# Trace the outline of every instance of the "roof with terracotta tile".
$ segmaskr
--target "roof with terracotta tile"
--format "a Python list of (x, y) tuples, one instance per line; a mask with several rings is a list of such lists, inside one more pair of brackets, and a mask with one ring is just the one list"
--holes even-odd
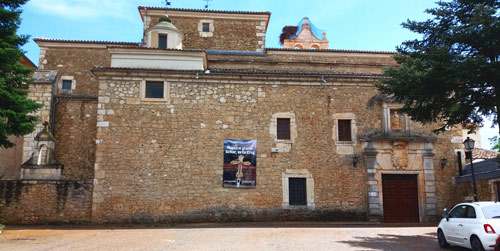
[(36, 42), (49, 42), (68, 43), (85, 43), (102, 44), (106, 44), (125, 45), (140, 45), (140, 43), (138, 42), (127, 42), (109, 41), (105, 41), (85, 40), (77, 40), (59, 39), (39, 38), (34, 38), (35, 43)]
[(148, 72), (167, 73), (171, 72), (182, 73), (199, 73), (217, 75), (217, 74), (221, 75), (232, 74), (252, 76), (287, 76), (310, 77), (328, 77), (351, 78), (381, 78), (385, 76), (381, 74), (354, 73), (338, 72), (315, 72), (309, 71), (277, 70), (244, 69), (214, 68), (209, 69), (209, 73), (204, 73), (204, 71), (194, 70), (173, 70), (163, 69), (141, 68), (110, 67), (96, 67), (91, 70), (97, 72), (109, 71), (128, 72)]
[(495, 158), (500, 155), (500, 153), (498, 152), (493, 151), (481, 148), (474, 148), (472, 152), (473, 156), (473, 159), (490, 159)]
[(252, 15), (258, 14), (271, 15), (271, 12), (265, 11), (261, 12), (247, 11), (232, 11), (218, 10), (198, 9), (177, 8), (154, 7), (150, 6), (139, 6), (138, 9), (141, 10), (145, 9), (152, 10), (166, 10), (177, 11), (196, 12), (217, 13), (238, 14), (254, 14)]
[(333, 52), (352, 53), (359, 53), (378, 54), (396, 54), (396, 52), (384, 51), (372, 51), (358, 50), (354, 50), (334, 49), (318, 49), (314, 50), (308, 49), (298, 49), (278, 48), (266, 48), (267, 51), (288, 51), (307, 52)]

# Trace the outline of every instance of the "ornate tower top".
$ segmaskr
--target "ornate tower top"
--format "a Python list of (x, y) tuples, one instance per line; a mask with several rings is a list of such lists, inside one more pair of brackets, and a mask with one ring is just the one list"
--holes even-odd
[(326, 32), (317, 28), (313, 25), (308, 17), (304, 17), (297, 26), (286, 26), (283, 28), (283, 32), (280, 38), (282, 44), (284, 48), (291, 49), (329, 49), (329, 42), (326, 37)]

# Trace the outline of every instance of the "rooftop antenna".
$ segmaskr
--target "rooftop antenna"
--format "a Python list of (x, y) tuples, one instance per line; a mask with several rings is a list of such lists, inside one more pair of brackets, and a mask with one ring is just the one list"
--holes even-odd
[(210, 8), (209, 7), (209, 2), (213, 0), (202, 0), (206, 2), (205, 6), (203, 7), (206, 9)]
[(166, 8), (167, 7), (170, 7), (171, 5), (171, 1), (166, 0), (161, 2), (165, 3)]

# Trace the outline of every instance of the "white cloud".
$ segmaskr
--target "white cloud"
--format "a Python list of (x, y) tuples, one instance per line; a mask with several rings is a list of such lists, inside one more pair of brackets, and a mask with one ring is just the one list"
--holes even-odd
[(137, 18), (133, 13), (137, 6), (133, 5), (131, 1), (109, 0), (30, 0), (26, 6), (28, 8), (32, 11), (41, 15), (53, 15), (68, 19), (93, 19), (103, 17), (112, 17), (122, 19), (129, 19), (132, 17)]

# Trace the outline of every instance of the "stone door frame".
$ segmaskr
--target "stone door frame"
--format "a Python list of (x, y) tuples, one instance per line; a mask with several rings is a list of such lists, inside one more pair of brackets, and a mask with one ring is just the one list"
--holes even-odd
[(433, 146), (431, 142), (424, 143), (424, 149), (422, 149), (422, 156), (423, 160), (421, 169), (417, 170), (406, 170), (384, 169), (378, 168), (377, 158), (378, 152), (374, 147), (372, 142), (368, 142), (364, 150), (365, 163), (365, 167), (367, 170), (367, 175), (368, 215), (368, 219), (371, 221), (383, 221), (382, 175), (383, 174), (417, 174), (417, 184), (419, 203), (419, 214), (420, 222), (429, 222), (437, 220), (437, 215), (435, 191), (434, 159)]
[(311, 173), (306, 169), (286, 169), (282, 174), (282, 184), (283, 198), (282, 207), (286, 209), (298, 207), (303, 207), (305, 206), (289, 205), (289, 178), (306, 178), (306, 185), (307, 207), (310, 209), (315, 209), (314, 196), (314, 180)]

